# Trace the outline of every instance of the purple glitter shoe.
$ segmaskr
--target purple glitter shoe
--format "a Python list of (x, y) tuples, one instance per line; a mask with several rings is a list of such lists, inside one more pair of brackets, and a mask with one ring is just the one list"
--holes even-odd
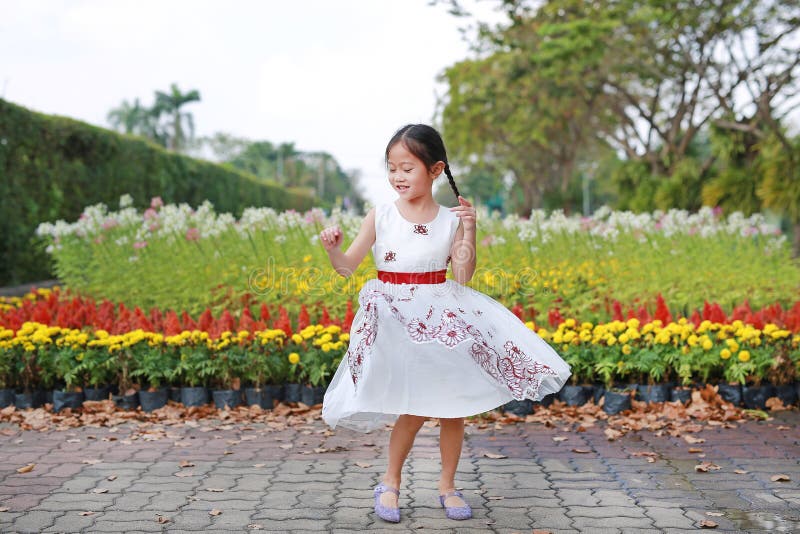
[(399, 490), (386, 485), (383, 482), (374, 488), (375, 504), (374, 509), (377, 516), (386, 521), (396, 523), (400, 522), (400, 507), (394, 508), (387, 507), (381, 504), (380, 500), (382, 493), (389, 492), (396, 494), (399, 500)]
[(472, 511), (470, 506), (465, 502), (465, 506), (461, 507), (449, 507), (444, 504), (447, 498), (455, 496), (463, 499), (463, 495), (459, 490), (454, 490), (439, 496), (441, 506), (445, 508), (447, 518), (455, 520), (464, 520), (472, 518)]

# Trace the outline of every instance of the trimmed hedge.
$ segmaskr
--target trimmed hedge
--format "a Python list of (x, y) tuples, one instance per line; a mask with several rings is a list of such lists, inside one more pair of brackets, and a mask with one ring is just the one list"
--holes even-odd
[(268, 206), (280, 210), (292, 209), (305, 210), (320, 202), (304, 193), (261, 181), (228, 165), (221, 165), (169, 152), (143, 138), (121, 134), (69, 118), (38, 113), (0, 99), (0, 258), (0, 285), (13, 285), (52, 277), (51, 260), (44, 252), (44, 245), (34, 236), (38, 223), (60, 219), (71, 221), (77, 219), (85, 206), (102, 202), (115, 207), (121, 195), (130, 193), (136, 207), (146, 207), (152, 197), (159, 196), (167, 203), (186, 203), (196, 208), (206, 199), (212, 202), (217, 212), (229, 212), (238, 217), (244, 208), (250, 206)]

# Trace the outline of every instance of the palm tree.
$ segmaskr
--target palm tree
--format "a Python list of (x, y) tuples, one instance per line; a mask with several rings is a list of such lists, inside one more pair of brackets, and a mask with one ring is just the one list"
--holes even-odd
[(138, 135), (148, 138), (161, 145), (166, 146), (165, 136), (159, 127), (158, 122), (158, 116), (153, 113), (153, 109), (148, 108), (142, 105), (137, 97), (132, 104), (125, 99), (120, 106), (111, 110), (107, 115), (107, 120), (114, 129), (127, 134)]
[(759, 185), (757, 191), (758, 196), (763, 200), (764, 206), (778, 211), (788, 218), (792, 226), (793, 236), (793, 257), (800, 257), (800, 164), (800, 136), (787, 140), (788, 148), (773, 136), (764, 140), (761, 149), (760, 167), (763, 174), (763, 180)]
[[(181, 151), (186, 147), (187, 141), (194, 137), (194, 123), (192, 114), (187, 112), (181, 112), (181, 107), (191, 102), (200, 101), (200, 93), (195, 89), (183, 94), (174, 82), (169, 93), (155, 91), (156, 101), (152, 111), (155, 116), (159, 118), (163, 115), (168, 115), (168, 124), (166, 128), (167, 140), (167, 147), (172, 150)], [(188, 137), (185, 132), (184, 123), (188, 132)]]

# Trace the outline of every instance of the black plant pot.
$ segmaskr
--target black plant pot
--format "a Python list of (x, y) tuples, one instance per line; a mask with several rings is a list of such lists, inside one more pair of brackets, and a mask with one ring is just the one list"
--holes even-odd
[(58, 412), (65, 408), (80, 408), (85, 398), (83, 392), (67, 392), (57, 390), (53, 392), (53, 411)]
[(155, 391), (147, 391), (143, 390), (139, 391), (139, 400), (143, 411), (148, 412), (158, 409), (166, 405), (169, 395), (167, 388), (162, 388)]
[(729, 402), (735, 406), (739, 406), (742, 401), (742, 386), (738, 383), (733, 384), (727, 383), (720, 383), (718, 386), (718, 393), (725, 401)]
[(285, 402), (300, 402), (301, 398), (301, 384), (295, 383), (286, 383), (285, 386)]
[(185, 407), (202, 406), (209, 402), (209, 396), (208, 389), (204, 387), (181, 387), (181, 401)]
[(593, 400), (595, 404), (599, 404), (600, 400), (604, 395), (606, 389), (604, 385), (599, 383), (594, 385), (593, 392)]
[(254, 388), (245, 388), (244, 392), (245, 394), (245, 404), (248, 406), (256, 405), (262, 408), (265, 408), (263, 401), (264, 395), (264, 389), (260, 388)]
[(37, 390), (35, 393), (39, 395), (42, 400), (41, 401), (42, 405), (48, 403), (52, 404), (54, 401), (53, 394), (53, 390)]
[[(533, 404), (535, 406), (549, 407), (557, 397), (557, 393), (553, 393), (545, 396), (538, 401), (534, 401)], [(533, 407), (532, 410), (533, 412)]]
[(524, 399), (522, 400), (513, 400), (503, 405), (503, 411), (519, 416), (525, 416), (533, 413), (533, 401), (529, 399)]
[(134, 392), (133, 394), (127, 395), (112, 395), (112, 399), (117, 407), (121, 409), (128, 410), (134, 410), (138, 407), (139, 403), (138, 392)]
[(669, 401), (671, 386), (670, 384), (649, 384), (645, 385), (638, 385), (636, 397), (642, 401), (648, 403), (657, 403)]
[(787, 384), (783, 385), (779, 385), (775, 386), (775, 395), (782, 401), (785, 406), (796, 405), (798, 400), (798, 395), (794, 384)]
[(216, 407), (220, 409), (229, 408), (235, 408), (241, 404), (241, 392), (238, 390), (214, 390), (212, 393), (214, 403)]
[(14, 389), (0, 389), (0, 408), (4, 408), (8, 406), (14, 405), (15, 393)]
[(15, 394), (14, 403), (15, 407), (19, 409), (33, 408), (37, 408), (42, 406), (42, 397), (35, 392), (31, 392), (29, 393), (19, 393)]
[(172, 386), (168, 388), (168, 397), (170, 401), (181, 402), (181, 387)]
[(586, 404), (590, 398), (592, 398), (594, 388), (592, 386), (574, 385), (564, 385), (558, 394), (558, 399), (570, 406), (580, 406)]
[(323, 402), (326, 387), (322, 386), (313, 386), (305, 385), (301, 390), (301, 402), (309, 406), (314, 406)]
[(691, 400), (691, 395), (692, 391), (691, 388), (685, 387), (673, 387), (670, 391), (670, 401), (679, 401), (683, 404), (688, 404)]
[(98, 388), (92, 388), (88, 387), (84, 389), (85, 400), (92, 401), (98, 401), (109, 400), (111, 392), (110, 386), (102, 386)]
[(606, 390), (604, 396), (603, 411), (608, 414), (616, 414), (631, 408), (631, 396), (630, 391), (620, 391)]
[(264, 403), (268, 405), (266, 406), (268, 409), (273, 407), (273, 400), (276, 400), (280, 402), (285, 400), (286, 394), (285, 387), (282, 383), (281, 385), (265, 385), (263, 388), (265, 397), (264, 398)]
[(742, 386), (742, 396), (745, 407), (751, 409), (766, 409), (766, 401), (771, 397), (775, 396), (775, 388), (770, 384), (762, 384), (759, 386)]

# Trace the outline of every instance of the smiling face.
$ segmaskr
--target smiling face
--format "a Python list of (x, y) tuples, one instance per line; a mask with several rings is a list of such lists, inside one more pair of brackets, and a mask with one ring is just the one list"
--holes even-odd
[(436, 172), (438, 165), (434, 165), (434, 169), (428, 169), (422, 161), (409, 151), (403, 142), (398, 142), (389, 150), (387, 159), (388, 169), (388, 176), (390, 184), (399, 195), (406, 200), (432, 195), (432, 182), (442, 171)]

